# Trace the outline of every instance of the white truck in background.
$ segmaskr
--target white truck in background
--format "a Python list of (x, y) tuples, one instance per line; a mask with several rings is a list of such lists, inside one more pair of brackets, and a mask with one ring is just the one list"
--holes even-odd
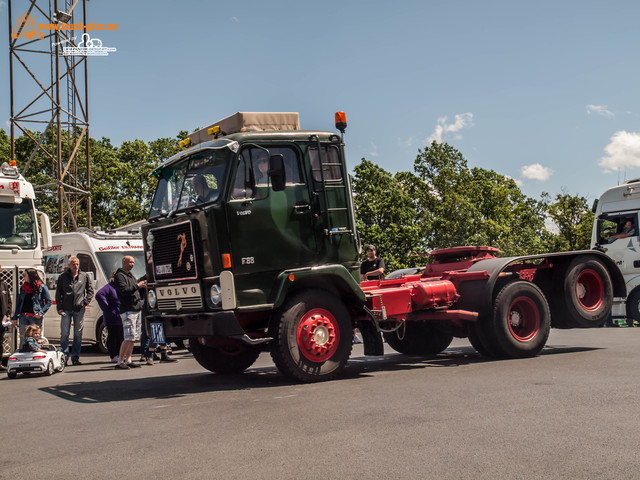
[[(58, 278), (67, 268), (69, 256), (78, 257), (80, 264), (80, 270), (89, 273), (94, 282), (94, 291), (96, 292), (110, 281), (111, 273), (121, 267), (123, 257), (130, 254), (136, 261), (132, 274), (138, 278), (145, 274), (142, 239), (139, 228), (98, 231), (82, 228), (75, 232), (52, 234), (52, 245), (44, 252), (46, 283), (50, 291), (54, 303), (44, 318), (43, 329), (47, 338), (57, 345), (60, 340), (60, 320), (55, 303), (55, 296)], [(85, 310), (83, 334), (83, 344), (97, 345), (101, 352), (107, 353), (106, 341), (107, 332), (103, 322), (101, 309), (94, 298)], [(70, 333), (70, 346), (73, 339), (73, 327)]]
[[(0, 264), (2, 268), (0, 278), (6, 281), (10, 288), (13, 308), (22, 282), (22, 273), (29, 268), (35, 268), (44, 280), (43, 259), (43, 250), (51, 247), (51, 229), (49, 219), (45, 213), (37, 211), (34, 204), (35, 194), (33, 186), (19, 173), (15, 162), (0, 164)], [(10, 354), (15, 351), (18, 341), (16, 329), (10, 327), (4, 336), (4, 340), (0, 348), (0, 356), (4, 365)]]
[[(624, 277), (627, 293), (627, 298), (614, 298), (612, 312), (613, 323), (631, 326), (640, 325), (640, 232), (638, 223), (640, 208), (640, 178), (636, 178), (606, 190), (594, 204), (595, 219), (592, 232), (591, 247), (598, 249), (614, 260)], [(622, 238), (612, 238), (613, 235), (622, 233), (628, 220), (633, 223), (634, 231), (632, 235)]]

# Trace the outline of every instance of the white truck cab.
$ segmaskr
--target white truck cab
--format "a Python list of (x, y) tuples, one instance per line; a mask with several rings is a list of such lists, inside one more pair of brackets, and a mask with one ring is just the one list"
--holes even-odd
[[(142, 238), (139, 230), (94, 231), (83, 227), (76, 232), (52, 234), (52, 244), (44, 253), (46, 282), (54, 303), (45, 316), (43, 326), (45, 336), (54, 343), (60, 343), (60, 320), (55, 303), (55, 296), (58, 278), (67, 268), (69, 257), (74, 256), (78, 258), (80, 263), (80, 270), (89, 273), (94, 282), (94, 293), (110, 281), (112, 272), (121, 267), (123, 256), (130, 255), (137, 261), (132, 272), (137, 279), (145, 274)], [(97, 345), (103, 353), (107, 353), (106, 342), (107, 332), (102, 320), (102, 311), (94, 298), (85, 310), (83, 334), (83, 344)], [(70, 333), (70, 343), (73, 338), (73, 327)]]
[[(0, 273), (0, 278), (7, 282), (11, 294), (13, 307), (22, 281), (22, 275), (25, 269), (32, 268), (37, 270), (44, 279), (43, 262), (43, 250), (51, 247), (51, 229), (49, 219), (45, 213), (37, 211), (34, 204), (35, 196), (34, 187), (18, 171), (15, 162), (5, 163), (0, 166), (0, 265), (3, 269)], [(4, 340), (0, 346), (0, 355), (3, 365), (9, 355), (15, 351), (18, 342), (16, 330), (12, 326), (4, 336)]]
[[(592, 232), (591, 247), (599, 249), (615, 261), (625, 280), (627, 294), (627, 298), (614, 298), (612, 313), (613, 321), (626, 319), (626, 324), (632, 326), (640, 321), (640, 233), (638, 226), (640, 207), (640, 178), (627, 181), (621, 185), (610, 188), (604, 192), (594, 205), (595, 218)], [(631, 230), (627, 231), (630, 226)]]

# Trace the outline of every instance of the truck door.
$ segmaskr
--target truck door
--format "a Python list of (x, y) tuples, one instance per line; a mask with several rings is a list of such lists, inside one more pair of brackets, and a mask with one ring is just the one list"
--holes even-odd
[[(271, 146), (267, 149), (256, 147), (246, 147), (241, 151), (233, 184), (229, 197), (227, 216), (234, 275), (239, 275), (260, 272), (279, 272), (285, 269), (314, 265), (317, 251), (317, 243), (313, 226), (309, 187), (305, 184), (300, 167), (300, 151), (294, 146)], [(286, 183), (284, 191), (276, 192), (272, 190), (267, 173), (269, 155), (282, 155), (284, 159)], [(253, 177), (256, 187), (252, 190)]]

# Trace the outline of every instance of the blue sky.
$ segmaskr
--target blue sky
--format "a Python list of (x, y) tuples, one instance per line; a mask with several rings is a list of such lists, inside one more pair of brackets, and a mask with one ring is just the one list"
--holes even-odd
[[(333, 112), (343, 109), (347, 114), (346, 150), (351, 168), (364, 157), (392, 172), (411, 169), (418, 150), (433, 139), (450, 143), (474, 166), (491, 169), (517, 180), (526, 194), (537, 198), (543, 190), (554, 195), (564, 190), (593, 199), (607, 188), (625, 179), (640, 177), (640, 2), (634, 1), (408, 1), (389, 2), (350, 0), (317, 2), (272, 0), (224, 2), (91, 0), (87, 7), (89, 21), (118, 24), (118, 30), (94, 35), (118, 51), (89, 61), (91, 136), (111, 138), (113, 145), (137, 138), (147, 141), (203, 126), (238, 111), (299, 111), (302, 129), (333, 130)], [(9, 118), (9, 68), (3, 68), (0, 83), (0, 126), (6, 129)], [(8, 39), (7, 0), (0, 0), (0, 38)], [(8, 66), (7, 40), (0, 52), (0, 65)], [(35, 95), (37, 86), (24, 82), (18, 87)], [(13, 0), (14, 15), (27, 1)]]

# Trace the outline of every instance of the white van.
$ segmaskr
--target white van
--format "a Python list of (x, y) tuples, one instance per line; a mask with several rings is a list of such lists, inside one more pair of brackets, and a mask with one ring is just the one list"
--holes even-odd
[[(66, 270), (69, 257), (74, 256), (79, 259), (81, 271), (87, 272), (94, 280), (94, 293), (110, 281), (112, 272), (121, 267), (123, 256), (128, 255), (134, 257), (136, 263), (132, 272), (137, 279), (145, 274), (142, 238), (139, 230), (94, 231), (84, 228), (75, 232), (67, 233), (53, 234), (51, 247), (45, 250), (44, 255), (46, 284), (50, 291), (53, 304), (44, 317), (43, 333), (51, 342), (60, 343), (60, 320), (55, 303), (55, 296), (58, 277)], [(106, 342), (107, 332), (102, 320), (102, 311), (94, 298), (85, 310), (83, 334), (83, 344), (97, 345), (102, 353), (107, 353)], [(73, 336), (73, 327), (70, 333), (70, 349)]]

